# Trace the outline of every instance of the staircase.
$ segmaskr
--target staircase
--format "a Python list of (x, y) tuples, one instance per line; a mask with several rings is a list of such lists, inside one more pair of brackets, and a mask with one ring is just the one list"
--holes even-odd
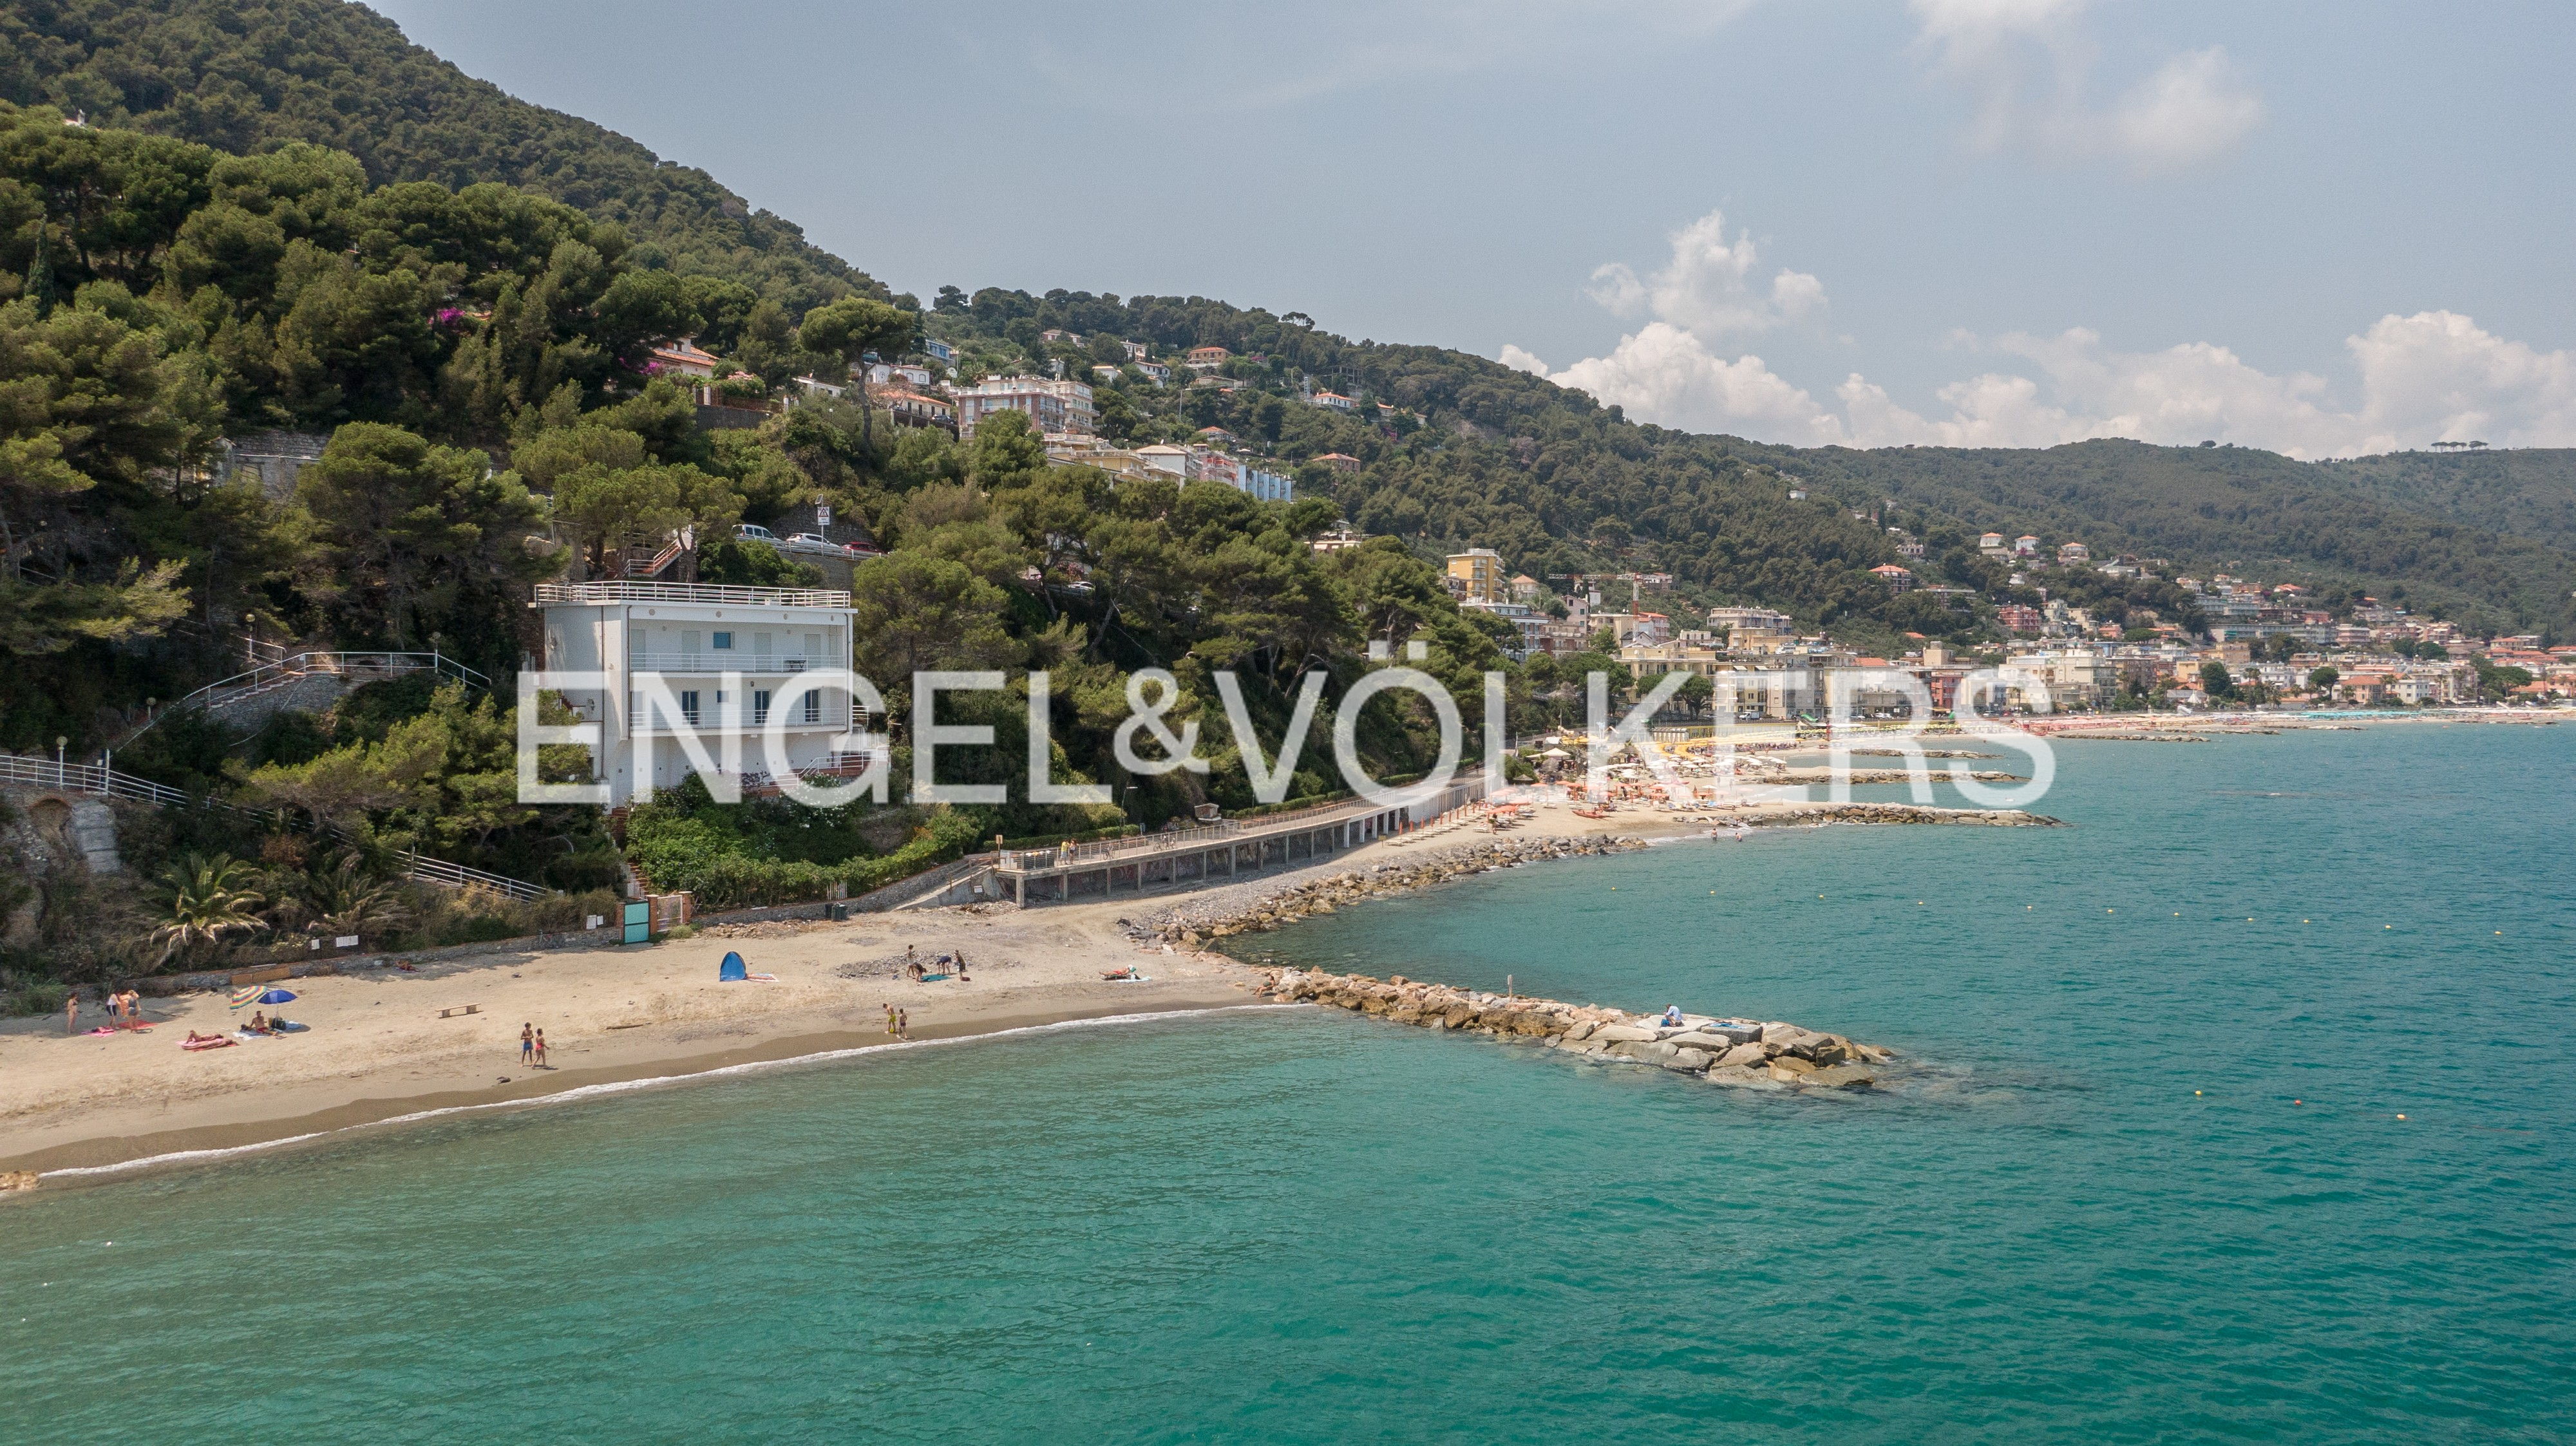
[[(193, 708), (223, 715), (230, 721), (251, 725), (290, 708), (316, 712), (346, 690), (366, 683), (426, 671), (464, 683), (470, 691), (489, 691), (489, 681), (482, 673), (438, 652), (369, 652), (311, 651), (287, 655), (281, 654), (257, 663), (253, 668), (205, 686), (156, 710), (115, 740), (112, 746), (123, 747), (174, 710)], [(264, 645), (250, 644), (255, 652)]]
[(649, 579), (657, 577), (674, 563), (686, 549), (678, 538), (674, 538), (647, 559), (630, 553), (624, 562), (624, 574), (629, 578)]

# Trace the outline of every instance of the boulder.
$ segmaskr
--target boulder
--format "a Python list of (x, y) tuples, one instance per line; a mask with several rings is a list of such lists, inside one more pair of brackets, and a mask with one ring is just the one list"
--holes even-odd
[(1712, 1067), (1704, 1076), (1710, 1083), (1737, 1088), (1776, 1091), (1784, 1087), (1765, 1070), (1736, 1067)]
[(1687, 1072), (1697, 1072), (1708, 1069), (1716, 1057), (1705, 1050), (1675, 1047), (1672, 1057), (1661, 1062), (1665, 1068)]
[(1838, 1066), (1845, 1063), (1850, 1057), (1844, 1041), (1830, 1037), (1812, 1046), (1807, 1057), (1820, 1067)]
[(1759, 1069), (1767, 1058), (1763, 1046), (1757, 1042), (1749, 1042), (1733, 1046), (1713, 1061), (1717, 1067)]
[(1858, 1065), (1842, 1064), (1812, 1071), (1803, 1077), (1803, 1083), (1814, 1086), (1841, 1088), (1869, 1088), (1874, 1086), (1874, 1077)]
[(1579, 1042), (1592, 1036), (1600, 1027), (1597, 1023), (1590, 1021), (1579, 1021), (1572, 1025), (1563, 1037), (1565, 1042)]
[(1672, 1046), (1650, 1041), (1619, 1041), (1609, 1045), (1608, 1052), (1615, 1056), (1643, 1063), (1662, 1065), (1682, 1052)]
[(1769, 1066), (1774, 1076), (1802, 1076), (1814, 1072), (1815, 1067), (1809, 1061), (1790, 1055), (1783, 1055), (1770, 1058)]
[(1592, 1037), (1610, 1043), (1633, 1042), (1653, 1042), (1657, 1037), (1657, 1031), (1632, 1025), (1613, 1024), (1603, 1026), (1595, 1030)]

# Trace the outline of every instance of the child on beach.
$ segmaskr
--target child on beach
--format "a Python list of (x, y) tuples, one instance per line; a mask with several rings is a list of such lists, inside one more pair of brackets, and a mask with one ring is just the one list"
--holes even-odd
[(535, 1049), (532, 1023), (524, 1022), (521, 1039), (521, 1060), (523, 1064), (532, 1063)]
[(896, 1028), (897, 1038), (908, 1039), (908, 1009), (898, 1009), (896, 1017)]
[(547, 1046), (543, 1033), (540, 1029), (535, 1032), (533, 1047), (534, 1063), (538, 1068), (547, 1068)]
[(884, 1005), (886, 1034), (893, 1036), (897, 1034), (897, 1024), (896, 1009), (890, 1002)]

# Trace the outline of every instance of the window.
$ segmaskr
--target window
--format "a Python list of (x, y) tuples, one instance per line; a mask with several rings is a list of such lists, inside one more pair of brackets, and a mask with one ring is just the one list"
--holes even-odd
[(733, 633), (729, 631), (717, 631), (712, 634), (712, 648), (716, 650), (731, 650), (733, 646)]
[(681, 641), (682, 651), (689, 654), (696, 654), (701, 648), (701, 634), (693, 630), (681, 632)]
[(808, 724), (816, 724), (822, 722), (822, 700), (819, 691), (808, 691), (802, 698), (803, 721)]
[(694, 726), (700, 722), (700, 693), (696, 690), (684, 690), (679, 695), (683, 718), (686, 723)]
[(756, 689), (752, 691), (754, 725), (766, 724), (772, 697), (772, 690)]

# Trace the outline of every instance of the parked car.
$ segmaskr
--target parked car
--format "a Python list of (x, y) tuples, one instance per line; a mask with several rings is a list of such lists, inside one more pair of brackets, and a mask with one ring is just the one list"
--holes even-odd
[(837, 546), (819, 534), (807, 532), (792, 535), (787, 540), (789, 544), (829, 548)]
[(743, 523), (736, 526), (736, 537), (743, 539), (749, 539), (773, 542), (777, 541), (775, 535), (767, 528), (754, 524)]

